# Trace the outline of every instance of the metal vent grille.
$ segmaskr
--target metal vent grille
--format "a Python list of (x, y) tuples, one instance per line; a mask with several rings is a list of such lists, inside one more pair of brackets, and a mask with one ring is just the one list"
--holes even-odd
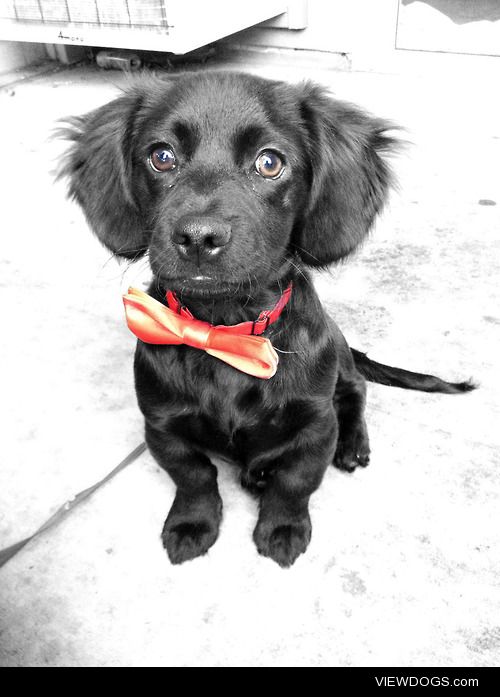
[(168, 27), (166, 4), (166, 0), (5, 0), (0, 5), (0, 17), (4, 19), (16, 20), (22, 22), (34, 22), (46, 24), (54, 23), (63, 24), (82, 24), (94, 27), (121, 27), (125, 28)]

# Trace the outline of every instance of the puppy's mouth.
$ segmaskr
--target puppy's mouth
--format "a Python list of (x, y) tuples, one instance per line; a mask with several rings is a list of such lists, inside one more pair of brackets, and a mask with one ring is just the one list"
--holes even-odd
[(164, 278), (161, 279), (162, 285), (183, 297), (205, 298), (227, 296), (235, 296), (244, 294), (248, 287), (248, 283), (229, 281), (202, 274), (190, 277), (181, 277), (168, 279)]

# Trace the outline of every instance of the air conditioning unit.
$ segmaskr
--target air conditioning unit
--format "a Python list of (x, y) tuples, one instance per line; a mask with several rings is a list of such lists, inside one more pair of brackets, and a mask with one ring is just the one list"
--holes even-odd
[(276, 26), (297, 30), (307, 26), (306, 0), (254, 0), (244, 3), (238, 3), (234, 0), (0, 0), (0, 39), (37, 42), (49, 44), (72, 44), (82, 46), (100, 46), (141, 50), (163, 51), (182, 54), (269, 19), (276, 18)]

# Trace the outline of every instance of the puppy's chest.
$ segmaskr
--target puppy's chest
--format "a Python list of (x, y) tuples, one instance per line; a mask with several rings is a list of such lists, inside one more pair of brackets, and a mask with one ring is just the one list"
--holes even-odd
[(172, 372), (164, 414), (166, 426), (194, 446), (226, 456), (243, 464), (247, 464), (265, 452), (292, 441), (312, 419), (313, 406), (309, 401), (290, 396), (280, 374), (267, 381), (244, 374), (205, 354), (198, 354), (188, 349), (178, 348), (172, 352), (174, 360), (184, 357), (182, 369), (176, 365)]
[[(183, 414), (174, 419), (173, 426), (189, 438), (190, 442), (206, 449), (215, 451), (239, 461), (250, 459), (267, 447), (286, 438), (289, 430), (286, 426), (286, 406), (279, 403), (273, 389), (273, 385), (267, 384), (257, 378), (246, 376), (226, 366), (212, 364), (207, 372), (197, 371), (195, 380), (186, 381), (184, 388), (178, 395), (178, 399), (187, 403)], [(207, 363), (214, 362), (213, 358), (208, 357)]]

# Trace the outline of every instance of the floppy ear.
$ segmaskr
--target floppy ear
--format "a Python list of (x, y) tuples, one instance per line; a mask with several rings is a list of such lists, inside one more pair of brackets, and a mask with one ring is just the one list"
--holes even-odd
[(311, 266), (325, 266), (350, 254), (364, 239), (386, 199), (392, 180), (391, 169), (381, 156), (397, 149), (397, 141), (386, 133), (396, 127), (388, 122), (368, 115), (355, 106), (327, 97), (319, 87), (307, 83), (303, 88), (301, 108), (310, 158), (310, 173), (311, 183), (309, 205), (293, 242), (303, 261)]
[(58, 135), (72, 141), (57, 177), (67, 177), (69, 181), (69, 194), (81, 205), (90, 226), (100, 241), (114, 254), (128, 258), (136, 258), (147, 250), (149, 238), (132, 193), (130, 156), (134, 134), (134, 125), (141, 109), (143, 99), (142, 92), (137, 89), (84, 116), (67, 119), (68, 127), (59, 130)]

